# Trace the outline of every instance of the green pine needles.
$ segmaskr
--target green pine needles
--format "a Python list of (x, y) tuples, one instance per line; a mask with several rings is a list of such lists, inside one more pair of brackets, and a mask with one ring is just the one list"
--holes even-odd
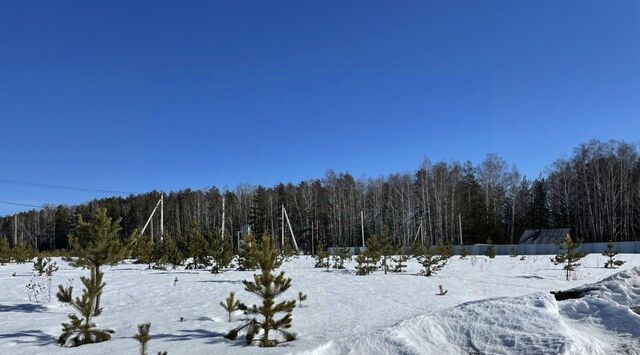
[(238, 270), (255, 270), (258, 266), (258, 255), (260, 252), (258, 243), (253, 235), (254, 234), (246, 234), (240, 243), (239, 257), (238, 262)]
[(451, 255), (448, 249), (442, 246), (436, 247), (432, 245), (418, 245), (414, 247), (414, 255), (417, 260), (423, 267), (423, 270), (419, 274), (428, 277), (433, 275), (443, 269)]
[(357, 255), (355, 260), (357, 264), (355, 268), (356, 270), (356, 274), (361, 276), (368, 275), (372, 273), (378, 269), (377, 265), (380, 259), (381, 255), (380, 251), (381, 247), (376, 236), (372, 234), (366, 242), (366, 250), (358, 255)]
[(320, 243), (316, 246), (315, 252), (316, 250), (316, 257), (315, 255), (316, 261), (314, 267), (317, 268), (326, 268), (328, 269), (330, 265), (330, 255)]
[(85, 277), (81, 277), (81, 281), (85, 288), (81, 296), (73, 299), (73, 286), (65, 287), (59, 284), (59, 290), (56, 296), (60, 302), (71, 305), (81, 315), (69, 314), (70, 323), (63, 323), (63, 332), (58, 339), (58, 343), (63, 346), (73, 347), (91, 343), (97, 343), (109, 340), (114, 332), (108, 329), (98, 329), (92, 319), (98, 316), (102, 313), (102, 308), (96, 307), (98, 298), (102, 291), (105, 285), (103, 281), (103, 273), (95, 268), (91, 268), (90, 278)]
[[(133, 338), (139, 342), (140, 355), (148, 355), (148, 346), (147, 344), (151, 339), (150, 331), (151, 323), (143, 323), (138, 325), (138, 332)], [(159, 355), (169, 355), (166, 351), (156, 353)]]
[(380, 246), (379, 253), (381, 257), (381, 267), (386, 275), (391, 268), (392, 256), (398, 254), (399, 249), (395, 242), (395, 239), (388, 227), (384, 226), (382, 230), (380, 242)]
[(176, 244), (171, 236), (165, 235), (162, 244), (161, 260), (166, 263), (171, 264), (174, 270), (178, 265), (182, 265), (184, 259), (181, 253)]
[(52, 261), (51, 257), (46, 257), (38, 256), (34, 262), (33, 268), (34, 272), (38, 273), (39, 276), (44, 276), (51, 277), (58, 269), (57, 263)]
[(73, 288), (59, 285), (58, 300), (63, 303), (71, 304), (81, 315), (69, 314), (70, 323), (63, 323), (63, 332), (57, 341), (64, 346), (77, 346), (89, 343), (95, 343), (109, 340), (113, 331), (97, 329), (92, 320), (103, 312), (100, 306), (100, 297), (105, 285), (100, 267), (104, 265), (114, 265), (121, 261), (129, 255), (130, 247), (135, 239), (137, 231), (124, 242), (119, 241), (120, 219), (113, 221), (107, 214), (106, 209), (98, 209), (92, 221), (86, 223), (80, 215), (77, 226), (69, 237), (73, 257), (68, 259), (71, 266), (90, 269), (90, 278), (82, 277), (81, 281), (85, 288), (81, 296), (74, 299), (72, 294)]
[(223, 269), (228, 267), (231, 263), (235, 257), (235, 253), (233, 249), (232, 240), (230, 236), (225, 237), (221, 235), (214, 235), (214, 236), (211, 242), (210, 252), (212, 259), (212, 266), (211, 273), (219, 273)]
[(345, 268), (344, 264), (345, 260), (350, 260), (351, 256), (349, 248), (345, 247), (340, 247), (340, 246), (334, 248), (334, 253), (333, 257), (334, 263), (332, 267), (335, 269), (345, 269)]
[(229, 296), (226, 298), (224, 302), (222, 301), (221, 300), (220, 305), (227, 311), (228, 315), (228, 322), (232, 322), (232, 314), (239, 309), (240, 303), (239, 301), (235, 299), (235, 294), (234, 292), (230, 292)]
[(585, 254), (577, 251), (580, 248), (581, 244), (580, 242), (574, 242), (568, 234), (560, 245), (559, 243), (560, 253), (550, 260), (556, 265), (564, 264), (563, 268), (566, 273), (566, 280), (568, 281), (572, 273), (575, 273), (576, 268), (581, 264), (577, 262), (586, 255)]
[(191, 261), (186, 265), (186, 269), (204, 269), (209, 263), (209, 246), (207, 241), (201, 232), (199, 227), (195, 221), (193, 221), (187, 231), (187, 246), (188, 254), (191, 258)]
[(300, 307), (302, 307), (302, 302), (307, 300), (308, 296), (302, 292), (299, 292), (298, 295), (298, 299)]
[(466, 246), (462, 245), (460, 249), (460, 259), (464, 260), (465, 259), (467, 258), (470, 252), (468, 248)]
[(11, 262), (11, 251), (9, 243), (7, 239), (5, 238), (0, 238), (0, 265), (3, 265)]
[(394, 262), (394, 266), (392, 270), (390, 271), (397, 273), (406, 271), (404, 270), (407, 266), (407, 262), (411, 259), (411, 256), (409, 255), (404, 254), (404, 252), (401, 252), (400, 254), (393, 257), (392, 260)]
[(151, 264), (153, 260), (153, 254), (154, 244), (150, 237), (142, 237), (142, 236), (135, 241), (135, 247), (133, 251), (133, 256), (136, 260), (136, 263), (143, 264), (148, 264), (148, 268), (151, 269)]
[(13, 248), (11, 252), (14, 261), (19, 264), (30, 262), (33, 258), (35, 254), (35, 251), (23, 241), (18, 241), (16, 245)]
[[(292, 325), (292, 312), (296, 304), (296, 300), (288, 300), (277, 302), (275, 300), (291, 287), (291, 279), (286, 277), (284, 273), (275, 274), (275, 270), (281, 261), (277, 251), (269, 238), (265, 233), (260, 244), (261, 248), (257, 258), (261, 273), (254, 275), (254, 281), (243, 281), (246, 291), (255, 295), (262, 299), (262, 304), (248, 307), (240, 302), (239, 308), (252, 318), (247, 323), (230, 331), (225, 337), (229, 339), (236, 339), (240, 331), (246, 330), (245, 337), (247, 344), (257, 343), (260, 347), (272, 347), (282, 342), (287, 342), (296, 339), (295, 335), (288, 330)], [(279, 318), (278, 314), (285, 314)]]
[(618, 253), (615, 250), (614, 246), (613, 241), (610, 240), (607, 245), (607, 249), (601, 253), (603, 254), (601, 255), (608, 257), (608, 259), (605, 263), (604, 267), (614, 269), (622, 265), (626, 262), (622, 260), (616, 260), (615, 257)]
[(487, 246), (486, 253), (485, 255), (492, 259), (495, 258), (496, 254), (495, 247), (491, 238), (488, 238), (486, 242)]
[(151, 339), (150, 332), (150, 328), (151, 324), (149, 323), (143, 323), (138, 325), (138, 332), (134, 337), (140, 344), (140, 355), (146, 355), (148, 354), (147, 349), (147, 344)]

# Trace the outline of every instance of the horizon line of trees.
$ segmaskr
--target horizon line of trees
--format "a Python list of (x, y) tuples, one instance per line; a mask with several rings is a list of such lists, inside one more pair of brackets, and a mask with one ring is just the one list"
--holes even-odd
[[(328, 246), (361, 246), (361, 211), (363, 215), (365, 235), (379, 234), (387, 226), (397, 244), (408, 246), (419, 240), (426, 244), (444, 243), (467, 244), (483, 243), (490, 238), (496, 243), (516, 243), (525, 229), (570, 227), (573, 237), (585, 242), (622, 241), (635, 240), (640, 230), (640, 158), (635, 144), (612, 140), (607, 142), (592, 140), (577, 147), (570, 158), (555, 160), (546, 176), (530, 179), (520, 173), (515, 165), (510, 166), (499, 156), (490, 153), (478, 166), (468, 162), (432, 162), (426, 159), (415, 172), (392, 174), (386, 177), (356, 179), (348, 173), (327, 172), (323, 178), (303, 181), (296, 185), (281, 183), (272, 187), (239, 185), (232, 191), (221, 191), (216, 187), (197, 190), (188, 189), (166, 193), (164, 199), (165, 236), (181, 240), (193, 224), (208, 238), (220, 232), (222, 220), (222, 201), (224, 196), (226, 211), (225, 231), (233, 236), (246, 225), (251, 225), (254, 235), (260, 235), (264, 232), (279, 237), (281, 225), (281, 205), (286, 208), (300, 250), (310, 251), (313, 243)], [(107, 208), (110, 218), (122, 217), (122, 238), (143, 226), (160, 197), (160, 192), (152, 191), (144, 194), (97, 199), (77, 206), (59, 205), (18, 213), (18, 238), (40, 250), (63, 249), (68, 248), (68, 234), (77, 226), (76, 214), (88, 218), (100, 208)], [(0, 237), (13, 243), (14, 223), (13, 216), (0, 217)], [(159, 219), (156, 215), (145, 233), (159, 235)]]

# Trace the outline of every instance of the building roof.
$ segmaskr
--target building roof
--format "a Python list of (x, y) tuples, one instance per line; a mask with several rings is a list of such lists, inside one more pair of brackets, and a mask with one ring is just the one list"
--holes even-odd
[(528, 229), (524, 231), (519, 241), (519, 244), (553, 244), (561, 242), (570, 232), (570, 228), (558, 228), (556, 229)]

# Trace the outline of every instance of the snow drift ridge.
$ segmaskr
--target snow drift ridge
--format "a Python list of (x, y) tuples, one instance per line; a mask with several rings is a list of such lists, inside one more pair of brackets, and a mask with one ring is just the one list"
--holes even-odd
[(423, 315), (401, 322), (392, 327), (357, 337), (329, 342), (306, 354), (535, 354), (609, 354), (613, 353), (640, 354), (640, 316), (632, 310), (640, 307), (640, 268), (635, 268), (620, 272), (598, 282), (578, 287), (573, 290), (585, 290), (583, 298), (556, 301), (549, 293), (536, 293), (524, 296), (488, 299), (465, 303), (452, 308)]

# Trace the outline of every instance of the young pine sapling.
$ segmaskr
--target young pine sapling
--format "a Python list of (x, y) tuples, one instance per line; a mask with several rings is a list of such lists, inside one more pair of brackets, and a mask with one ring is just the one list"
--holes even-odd
[(73, 298), (73, 286), (65, 287), (59, 284), (59, 290), (56, 296), (61, 303), (69, 304), (80, 313), (80, 317), (75, 314), (69, 314), (70, 323), (63, 323), (63, 332), (58, 339), (58, 343), (63, 346), (73, 347), (91, 343), (97, 343), (109, 340), (114, 332), (109, 329), (98, 329), (92, 318), (99, 316), (102, 312), (102, 308), (95, 308), (98, 295), (100, 295), (105, 285), (103, 281), (103, 273), (95, 268), (91, 268), (91, 273), (89, 278), (85, 277), (81, 277), (81, 281), (85, 287), (81, 297)]
[(615, 250), (614, 243), (610, 240), (607, 245), (607, 249), (601, 253), (603, 254), (601, 255), (608, 257), (608, 261), (606, 261), (604, 267), (614, 269), (624, 264), (626, 262), (622, 260), (616, 260), (615, 257), (618, 253)]
[(395, 244), (394, 238), (389, 228), (385, 226), (382, 231), (381, 235), (379, 252), (381, 257), (381, 265), (383, 270), (386, 275), (391, 267), (390, 263), (392, 256), (397, 254), (399, 252), (399, 248)]
[(571, 273), (575, 272), (576, 269), (580, 264), (577, 262), (586, 255), (585, 254), (577, 251), (580, 248), (581, 244), (580, 242), (574, 242), (568, 234), (560, 245), (559, 243), (560, 253), (550, 260), (556, 265), (564, 264), (563, 268), (566, 273), (566, 280), (568, 281), (570, 277)]
[[(143, 323), (138, 325), (138, 333), (134, 337), (139, 343), (140, 355), (148, 355), (147, 348), (147, 344), (151, 339), (150, 333), (150, 329), (151, 323)], [(165, 351), (161, 352), (158, 352), (157, 355), (167, 355), (169, 354)]]
[[(292, 324), (292, 313), (296, 303), (295, 299), (276, 302), (276, 298), (280, 296), (291, 287), (291, 279), (286, 277), (284, 273), (275, 274), (275, 270), (281, 262), (277, 251), (274, 247), (268, 235), (263, 235), (257, 260), (262, 274), (254, 274), (254, 281), (243, 281), (246, 290), (262, 299), (262, 304), (248, 307), (240, 302), (239, 308), (252, 317), (249, 322), (230, 331), (225, 337), (229, 339), (236, 339), (240, 331), (246, 329), (245, 339), (248, 345), (256, 341), (262, 347), (273, 347), (280, 343), (294, 340), (296, 335), (288, 331)], [(278, 314), (285, 313), (281, 318), (277, 318)], [(277, 337), (273, 337), (273, 333), (277, 333)]]
[(228, 296), (223, 303), (221, 300), (220, 304), (226, 311), (228, 315), (228, 322), (231, 322), (232, 318), (232, 314), (237, 310), (238, 310), (241, 304), (238, 300), (235, 299), (235, 294), (234, 292), (230, 292), (229, 296)]
[(431, 245), (424, 246), (420, 245), (414, 246), (414, 256), (423, 267), (424, 268), (420, 273), (421, 275), (429, 277), (433, 275), (437, 272), (441, 270), (446, 264), (449, 257), (447, 252)]
[(307, 295), (302, 292), (299, 292), (298, 294), (298, 298), (300, 307), (304, 306), (303, 305), (302, 302), (307, 300)]
[(487, 246), (486, 253), (485, 255), (489, 257), (491, 259), (495, 258), (496, 254), (495, 247), (491, 238), (488, 238), (486, 242)]

